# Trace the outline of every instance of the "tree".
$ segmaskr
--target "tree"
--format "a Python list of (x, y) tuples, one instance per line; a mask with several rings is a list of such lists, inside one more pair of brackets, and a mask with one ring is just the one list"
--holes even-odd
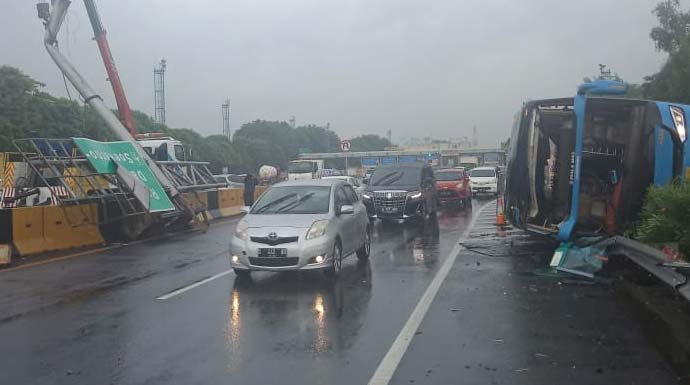
[(653, 11), (659, 22), (659, 26), (653, 28), (650, 33), (650, 37), (654, 40), (657, 49), (671, 54), (677, 52), (690, 32), (690, 13), (681, 11), (679, 0), (666, 0), (657, 4)]
[(684, 103), (690, 103), (690, 38), (686, 38), (676, 52), (671, 54), (659, 73), (646, 78), (646, 82), (644, 85), (645, 96), (649, 98)]
[(376, 135), (369, 134), (356, 137), (350, 140), (351, 146), (351, 151), (381, 151), (388, 147), (392, 145), (386, 138)]

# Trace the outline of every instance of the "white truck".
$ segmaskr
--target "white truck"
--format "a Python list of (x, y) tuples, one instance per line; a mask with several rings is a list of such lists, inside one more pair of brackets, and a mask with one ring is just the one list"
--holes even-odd
[(288, 180), (315, 179), (319, 179), (323, 171), (324, 164), (324, 160), (294, 160), (290, 162), (288, 169)]
[(187, 155), (184, 146), (182, 142), (173, 138), (160, 133), (147, 133), (145, 134), (138, 134), (134, 137), (147, 154), (157, 161), (178, 161), (182, 162), (187, 160)]
[(459, 160), (459, 166), (464, 167), (468, 170), (470, 170), (479, 166), (479, 157), (475, 156), (461, 156)]

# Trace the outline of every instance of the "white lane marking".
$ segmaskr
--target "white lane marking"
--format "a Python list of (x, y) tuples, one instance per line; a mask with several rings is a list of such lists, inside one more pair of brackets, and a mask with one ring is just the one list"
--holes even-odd
[(395, 340), (375, 371), (368, 384), (371, 385), (387, 385), (391, 380), (393, 375), (411, 342), (441, 286), (453, 266), (457, 256), (463, 248), (460, 243), (464, 242), (473, 228), (482, 211), (490, 202), (480, 207), (478, 214), (471, 221), (469, 225), (458, 240), (443, 264), (429, 285)]
[(224, 276), (229, 274), (234, 271), (230, 268), (229, 270), (222, 272), (201, 280), (187, 286), (173, 291), (156, 298), (162, 300), (166, 300), (172, 298), (185, 292), (207, 283)]

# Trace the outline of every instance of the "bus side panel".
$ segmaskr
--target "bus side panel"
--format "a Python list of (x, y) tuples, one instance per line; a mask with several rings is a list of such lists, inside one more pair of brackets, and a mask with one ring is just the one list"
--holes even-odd
[(655, 127), (655, 153), (654, 176), (654, 184), (657, 186), (663, 186), (671, 183), (674, 177), (673, 173), (674, 167), (673, 165), (674, 151), (673, 141), (671, 136), (668, 131), (664, 130), (658, 123)]

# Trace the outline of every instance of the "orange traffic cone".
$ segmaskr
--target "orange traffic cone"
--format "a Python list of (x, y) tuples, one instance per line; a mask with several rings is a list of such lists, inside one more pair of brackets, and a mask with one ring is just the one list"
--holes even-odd
[(505, 226), (506, 224), (506, 220), (505, 215), (503, 211), (503, 198), (500, 194), (497, 200), (496, 211), (496, 220), (495, 224), (498, 226)]

